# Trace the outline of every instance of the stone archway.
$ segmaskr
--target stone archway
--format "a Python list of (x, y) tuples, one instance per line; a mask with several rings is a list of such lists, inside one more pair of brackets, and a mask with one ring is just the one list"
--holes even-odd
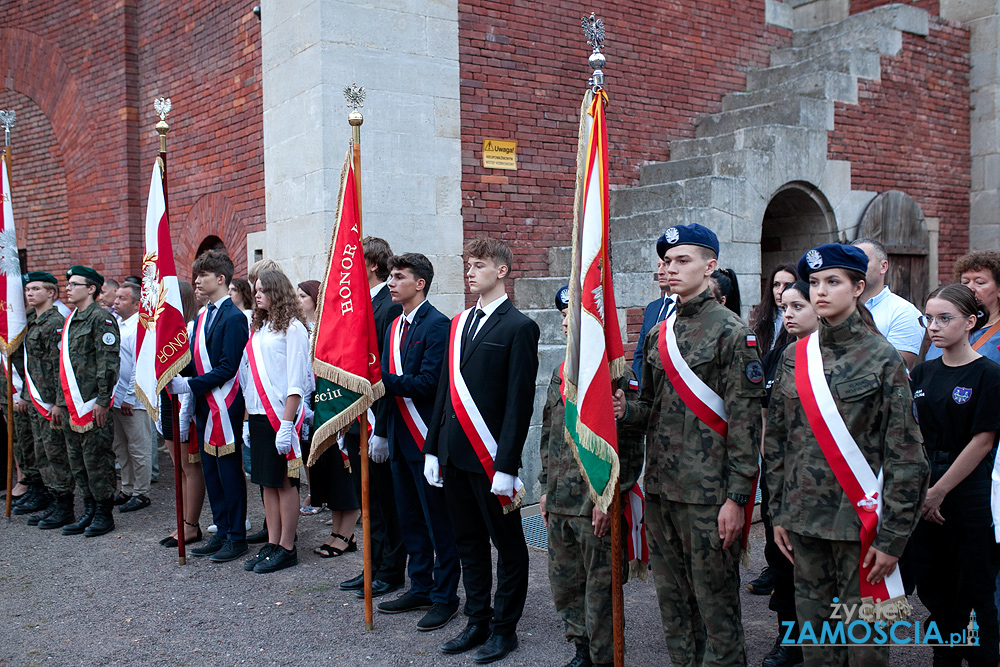
[(175, 255), (180, 274), (186, 274), (197, 255), (208, 249), (223, 249), (230, 253), (238, 276), (245, 274), (247, 263), (246, 253), (233, 250), (246, 247), (246, 231), (228, 197), (221, 193), (215, 192), (206, 194), (196, 200), (185, 216), (171, 225), (175, 239)]
[(821, 191), (810, 183), (798, 181), (788, 183), (778, 188), (768, 203), (761, 222), (761, 272), (765, 278), (775, 264), (784, 263), (795, 264), (807, 250), (818, 245), (836, 240), (837, 228), (834, 211)]

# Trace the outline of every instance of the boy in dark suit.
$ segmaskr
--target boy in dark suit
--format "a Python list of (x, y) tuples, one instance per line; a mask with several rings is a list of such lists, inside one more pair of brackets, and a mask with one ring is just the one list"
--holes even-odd
[(640, 331), (637, 341), (637, 345), (633, 356), (632, 369), (637, 379), (641, 385), (643, 349), (645, 338), (649, 331), (666, 319), (673, 307), (673, 299), (671, 295), (664, 261), (662, 255), (657, 261), (656, 277), (661, 293), (660, 297), (652, 301), (645, 307)]
[(237, 376), (243, 352), (249, 337), (247, 318), (229, 298), (228, 289), (235, 270), (232, 261), (224, 252), (209, 250), (194, 261), (195, 287), (207, 299), (207, 305), (196, 321), (194, 338), (191, 345), (192, 363), (169, 383), (168, 389), (172, 394), (193, 393), (196, 398), (195, 417), (206, 488), (217, 532), (207, 545), (190, 551), (195, 556), (211, 556), (212, 562), (228, 562), (241, 557), (248, 551), (245, 526), (246, 514), (246, 485), (241, 453), (243, 420), (245, 405)]
[[(440, 647), (445, 654), (461, 653), (483, 644), (473, 660), (481, 665), (499, 660), (517, 647), (516, 626), (523, 611), (528, 581), (528, 556), (518, 507), (524, 486), (516, 476), (533, 409), (539, 329), (536, 323), (515, 309), (506, 296), (505, 283), (513, 260), (511, 249), (498, 239), (482, 238), (467, 244), (469, 290), (480, 296), (476, 307), (465, 311), (452, 322), (448, 352), (425, 445), (425, 479), (434, 487), (443, 485), (462, 566), (467, 599), (468, 626), (459, 636)], [(490, 603), (492, 580), (491, 539), (498, 552), (497, 589), (493, 607)]]
[(388, 448), (403, 541), (409, 556), (410, 590), (401, 597), (378, 605), (379, 612), (396, 613), (420, 609), (430, 609), (417, 624), (417, 630), (427, 631), (441, 628), (457, 615), (459, 603), (457, 592), (461, 569), (443, 489), (427, 485), (423, 476), (423, 449), (432, 413), (448, 342), (450, 321), (425, 299), (435, 274), (431, 263), (423, 254), (409, 253), (391, 258), (388, 286), (393, 302), (402, 305), (403, 313), (393, 321), (386, 333), (382, 357), (382, 377), (386, 390)]

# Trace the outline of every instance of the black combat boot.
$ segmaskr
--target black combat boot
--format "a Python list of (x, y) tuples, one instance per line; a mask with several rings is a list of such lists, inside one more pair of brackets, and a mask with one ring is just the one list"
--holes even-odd
[(45, 509), (51, 504), (52, 498), (44, 486), (40, 485), (32, 485), (31, 490), (27, 493), (31, 494), (31, 497), (27, 497), (13, 510), (13, 514), (22, 515), (35, 513)]
[(83, 534), (86, 528), (90, 525), (94, 518), (96, 510), (96, 500), (84, 498), (84, 512), (80, 519), (74, 523), (64, 526), (60, 532), (64, 535), (76, 535)]
[(53, 505), (53, 511), (46, 517), (37, 524), (40, 529), (45, 530), (59, 528), (69, 525), (75, 521), (74, 508), (74, 498), (72, 493), (59, 496)]
[(589, 644), (585, 643), (576, 643), (576, 656), (564, 667), (592, 667), (593, 664), (590, 658)]
[(112, 512), (114, 507), (113, 499), (97, 502), (96, 512), (92, 521), (84, 532), (85, 537), (92, 537), (106, 534), (114, 530), (115, 526)]
[(774, 645), (762, 661), (762, 667), (792, 667), (803, 663), (803, 656), (801, 646), (781, 643), (786, 636), (793, 641), (798, 641), (799, 629), (797, 622), (790, 632), (782, 620), (795, 622), (795, 617), (783, 619), (779, 613), (779, 631)]
[(56, 510), (57, 501), (52, 503), (45, 509), (28, 517), (26, 524), (30, 526), (36, 526)]

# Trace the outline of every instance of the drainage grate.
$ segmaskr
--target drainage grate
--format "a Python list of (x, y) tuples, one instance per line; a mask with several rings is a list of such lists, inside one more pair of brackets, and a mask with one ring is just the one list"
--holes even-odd
[(535, 514), (527, 517), (522, 517), (522, 525), (527, 545), (534, 548), (547, 551), (547, 529), (543, 522), (540, 514)]

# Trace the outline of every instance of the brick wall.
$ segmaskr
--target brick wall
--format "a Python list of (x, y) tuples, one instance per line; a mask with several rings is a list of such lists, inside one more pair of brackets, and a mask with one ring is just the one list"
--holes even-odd
[[(852, 0), (850, 3), (850, 13), (854, 14), (869, 10), (875, 7), (891, 4), (898, 4), (901, 0)], [(933, 16), (937, 16), (939, 12), (939, 0), (909, 0), (906, 4), (926, 10)]]

